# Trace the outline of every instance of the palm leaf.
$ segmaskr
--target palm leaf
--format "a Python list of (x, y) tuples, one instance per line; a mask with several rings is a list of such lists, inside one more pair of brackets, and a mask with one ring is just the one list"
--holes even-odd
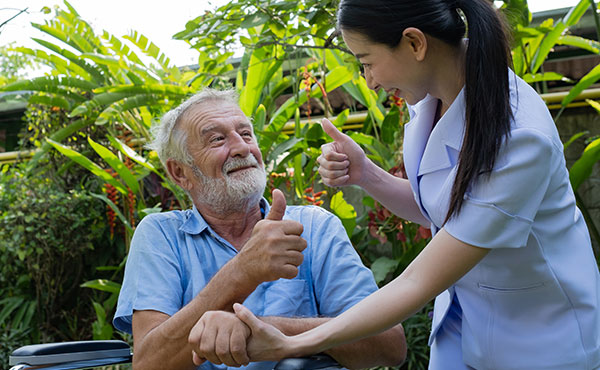
[(79, 153), (57, 142), (50, 139), (46, 139), (49, 144), (61, 153), (66, 156), (70, 159), (79, 164), (107, 183), (113, 186), (120, 192), (123, 194), (127, 194), (127, 190), (122, 184), (103, 169), (95, 163), (86, 157)]
[(150, 42), (146, 36), (140, 34), (136, 31), (132, 31), (129, 35), (123, 37), (128, 40), (138, 47), (142, 52), (151, 57), (160, 65), (165, 72), (172, 76), (174, 81), (178, 81), (180, 78), (180, 74), (179, 69), (175, 67), (170, 65), (170, 59), (163, 53), (160, 50), (154, 43)]
[(83, 60), (78, 56), (70, 51), (60, 47), (47, 41), (35, 38), (31, 39), (43, 46), (60, 55), (84, 69), (86, 72), (90, 74), (96, 83), (103, 83), (105, 79), (101, 71), (98, 70)]
[(100, 144), (97, 143), (88, 136), (88, 142), (94, 150), (109, 166), (115, 170), (120, 177), (131, 190), (133, 193), (138, 193), (139, 189), (139, 185), (136, 178), (133, 174), (117, 156), (108, 149)]

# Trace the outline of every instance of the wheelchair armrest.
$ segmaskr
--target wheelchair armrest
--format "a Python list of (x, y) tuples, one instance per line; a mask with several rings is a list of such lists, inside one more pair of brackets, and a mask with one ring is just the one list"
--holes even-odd
[(326, 370), (341, 369), (343, 368), (339, 363), (329, 356), (325, 354), (318, 354), (307, 357), (297, 358), (289, 358), (283, 359), (276, 364), (273, 370)]
[(111, 364), (122, 363), (131, 361), (132, 354), (129, 345), (125, 342), (117, 340), (95, 340), (91, 341), (82, 341), (29, 345), (18, 348), (11, 353), (8, 364), (12, 366), (22, 364), (36, 366), (53, 364), (93, 362), (106, 362), (106, 364)]

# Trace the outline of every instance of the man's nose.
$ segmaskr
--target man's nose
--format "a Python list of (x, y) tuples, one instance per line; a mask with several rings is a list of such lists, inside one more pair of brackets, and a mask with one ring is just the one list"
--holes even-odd
[(250, 148), (249, 144), (245, 141), (243, 137), (236, 132), (231, 139), (230, 156), (234, 157), (239, 156), (243, 158), (247, 157), (250, 153)]

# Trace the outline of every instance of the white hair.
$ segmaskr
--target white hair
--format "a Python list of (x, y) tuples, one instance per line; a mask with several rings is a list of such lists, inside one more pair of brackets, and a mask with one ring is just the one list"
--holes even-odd
[(152, 127), (153, 141), (145, 146), (148, 148), (156, 151), (160, 160), (166, 166), (167, 159), (173, 159), (179, 162), (191, 165), (193, 164), (193, 159), (188, 151), (187, 144), (187, 130), (179, 128), (181, 118), (189, 108), (209, 101), (213, 101), (237, 104), (239, 99), (237, 93), (233, 90), (219, 90), (207, 88), (192, 96), (175, 108), (166, 113), (161, 119), (160, 124)]

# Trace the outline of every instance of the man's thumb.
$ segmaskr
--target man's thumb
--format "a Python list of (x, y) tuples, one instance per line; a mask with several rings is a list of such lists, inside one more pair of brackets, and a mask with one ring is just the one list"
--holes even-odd
[(272, 204), (269, 212), (265, 219), (272, 220), (282, 220), (285, 213), (286, 206), (286, 202), (284, 194), (278, 189), (274, 189), (272, 193)]
[(321, 125), (325, 133), (329, 136), (335, 141), (340, 141), (345, 140), (347, 136), (338, 130), (329, 120), (324, 118), (321, 122)]

